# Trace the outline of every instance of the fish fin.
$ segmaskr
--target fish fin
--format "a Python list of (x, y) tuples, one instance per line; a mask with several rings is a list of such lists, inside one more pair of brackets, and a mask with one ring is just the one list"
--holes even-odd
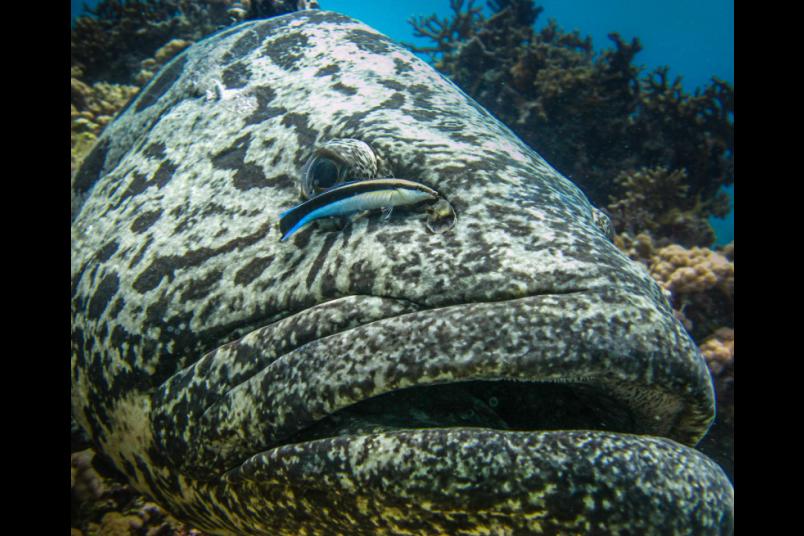
[(300, 228), (310, 222), (309, 218), (305, 216), (288, 229), (286, 229), (289, 223), (287, 220), (291, 217), (294, 212), (302, 206), (298, 205), (279, 214), (279, 230), (283, 233), (280, 241), (285, 241)]
[(292, 235), (308, 222), (304, 221), (300, 221), (286, 232), (283, 235), (280, 239), (281, 242), (285, 242)]
[(382, 220), (387, 222), (390, 218), (392, 214), (394, 207), (392, 206), (388, 206), (384, 207), (381, 207), (382, 213)]

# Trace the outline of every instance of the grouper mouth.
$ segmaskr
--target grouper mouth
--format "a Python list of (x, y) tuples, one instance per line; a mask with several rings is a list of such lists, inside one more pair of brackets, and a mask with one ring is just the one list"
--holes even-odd
[[(257, 329), (213, 351), (171, 379), (158, 394), (154, 427), (172, 461), (190, 475), (205, 481), (268, 481), (306, 459), (312, 487), (326, 468), (311, 469), (335, 450), (362, 445), (369, 450), (359, 459), (378, 470), (366, 442), (382, 450), (389, 442), (410, 448), (411, 459), (447, 442), (467, 454), (466, 445), (500, 441), (522, 443), (586, 433), (596, 440), (625, 435), (638, 451), (648, 436), (668, 437), (678, 450), (698, 442), (713, 417), (713, 396), (708, 373), (695, 348), (671, 317), (626, 293), (578, 291), (424, 308), (405, 300), (367, 296), (349, 296), (319, 304)], [(608, 309), (606, 321), (596, 312), (596, 301)], [(358, 467), (340, 467), (343, 473), (360, 473)], [(515, 467), (508, 468), (510, 479), (519, 478)]]
[(646, 429), (656, 427), (651, 423), (640, 423), (641, 416), (631, 409), (627, 402), (614, 397), (602, 386), (584, 384), (582, 379), (546, 382), (499, 380), (495, 381), (470, 381), (405, 388), (368, 399), (338, 411), (295, 434), (277, 446), (300, 443), (339, 436), (359, 435), (383, 432), (407, 431), (436, 428), (485, 428), (503, 431), (595, 430), (637, 434)]

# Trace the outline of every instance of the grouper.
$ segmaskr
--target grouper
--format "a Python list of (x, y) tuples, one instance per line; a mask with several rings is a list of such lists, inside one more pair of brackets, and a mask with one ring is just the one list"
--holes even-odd
[[(72, 182), (71, 329), (71, 414), (98, 450), (137, 488), (179, 518), (210, 534), (730, 534), (733, 529), (733, 488), (717, 464), (693, 449), (714, 419), (714, 393), (706, 365), (657, 284), (613, 245), (608, 220), (576, 187), (495, 118), (426, 63), (366, 25), (338, 13), (308, 10), (232, 26), (191, 46), (167, 64), (105, 130)], [(385, 186), (413, 182), (445, 205), (405, 205), (383, 214), (376, 209), (317, 219), (281, 241), (280, 214), (339, 185), (366, 180)]]

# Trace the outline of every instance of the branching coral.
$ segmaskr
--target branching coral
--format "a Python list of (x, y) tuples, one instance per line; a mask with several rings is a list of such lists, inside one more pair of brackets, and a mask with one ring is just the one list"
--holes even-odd
[(608, 206), (608, 211), (617, 232), (633, 234), (648, 232), (658, 240), (659, 245), (674, 243), (686, 246), (709, 246), (715, 241), (715, 235), (707, 220), (710, 215), (723, 216), (729, 211), (728, 198), (723, 194), (717, 194), (702, 201), (700, 194), (693, 196), (688, 195), (690, 187), (687, 181), (687, 173), (683, 168), (672, 171), (660, 167), (651, 169), (645, 168), (635, 171), (621, 173), (614, 181), (623, 193), (621, 197), (610, 197), (611, 202)]
[[(614, 45), (596, 56), (590, 38), (562, 31), (553, 20), (537, 33), (532, 25), (541, 12), (530, 0), (488, 2), (493, 15), (487, 18), (471, 3), (452, 0), (453, 18), (441, 20), (434, 16), (411, 20), (415, 34), (432, 39), (434, 46), (411, 48), (432, 58), (438, 68), (514, 130), (552, 164), (581, 187), (598, 207), (623, 199), (628, 206), (629, 181), (622, 178), (625, 173), (646, 173), (659, 167), (673, 171), (666, 176), (683, 189), (683, 197), (674, 196), (676, 212), (664, 205), (660, 214), (644, 212), (637, 217), (644, 224), (653, 216), (663, 217), (666, 241), (679, 240), (685, 245), (707, 246), (713, 240), (706, 216), (724, 212), (721, 186), (733, 183), (733, 87), (719, 79), (693, 95), (685, 94), (677, 78), (670, 83), (666, 67), (643, 75), (632, 60), (642, 48), (638, 38), (626, 43), (617, 33), (608, 35)], [(641, 232), (650, 230), (622, 222), (620, 231)]]
[[(434, 15), (427, 17), (413, 17), (408, 21), (413, 27), (415, 37), (425, 37), (435, 41), (435, 46), (416, 48), (417, 51), (429, 57), (431, 62), (453, 57), (458, 47), (471, 36), (476, 23), (481, 19), (481, 8), (473, 6), (474, 0), (469, 0), (466, 6), (466, 11), (463, 12), (464, 0), (450, 0), (450, 5), (455, 15), (451, 18), (440, 19)], [(443, 63), (438, 65), (443, 69)]]

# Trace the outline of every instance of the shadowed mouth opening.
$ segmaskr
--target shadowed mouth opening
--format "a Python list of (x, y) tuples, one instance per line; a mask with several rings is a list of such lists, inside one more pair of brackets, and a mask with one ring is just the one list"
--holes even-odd
[(320, 420), (290, 437), (279, 446), (347, 435), (358, 435), (403, 430), (437, 428), (487, 428), (512, 431), (593, 430), (628, 433), (644, 432), (644, 425), (626, 404), (605, 393), (600, 387), (579, 383), (567, 383), (504, 380), (490, 381), (486, 380), (410, 387), (370, 398), (340, 410)]

